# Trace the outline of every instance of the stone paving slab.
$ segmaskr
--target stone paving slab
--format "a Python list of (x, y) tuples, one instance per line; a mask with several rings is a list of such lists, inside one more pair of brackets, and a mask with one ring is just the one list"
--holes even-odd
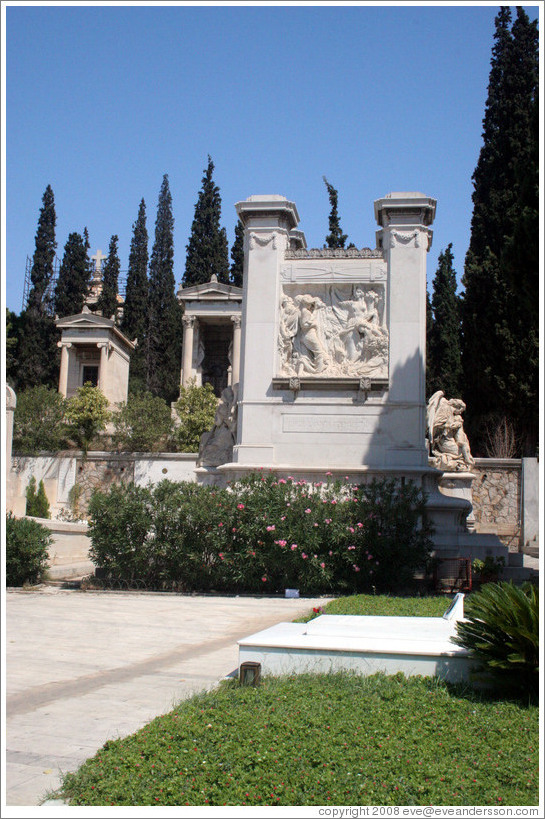
[(37, 590), (8, 590), (5, 597), (6, 739), (5, 806), (33, 806), (58, 803), (47, 799), (47, 794), (59, 786), (62, 773), (74, 770), (109, 739), (127, 736), (194, 693), (214, 687), (222, 679), (236, 671), (238, 664), (237, 640), (281, 621), (290, 621), (329, 599), (292, 599), (257, 597), (188, 596), (142, 593), (77, 591), (45, 586)]

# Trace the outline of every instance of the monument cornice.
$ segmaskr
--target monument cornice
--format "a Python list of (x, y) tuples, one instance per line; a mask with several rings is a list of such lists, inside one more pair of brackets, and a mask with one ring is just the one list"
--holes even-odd
[(285, 253), (285, 259), (289, 260), (302, 259), (352, 259), (356, 258), (371, 259), (384, 259), (384, 253), (382, 249), (376, 249), (364, 248), (360, 249), (352, 248), (347, 249), (339, 248), (313, 248), (305, 249), (288, 249)]

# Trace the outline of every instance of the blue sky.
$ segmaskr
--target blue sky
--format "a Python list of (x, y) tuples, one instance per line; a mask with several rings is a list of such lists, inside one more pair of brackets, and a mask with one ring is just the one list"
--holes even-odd
[[(279, 193), (296, 202), (309, 247), (322, 247), (328, 228), (329, 205), (323, 175), (338, 189), (342, 229), (358, 247), (375, 246), (374, 200), (392, 191), (417, 190), (438, 200), (433, 242), (428, 258), (428, 281), (434, 276), (439, 252), (452, 241), (456, 271), (461, 275), (470, 232), (472, 176), (479, 153), (497, 4), (339, 5), (123, 5), (30, 6), (7, 3), (6, 10), (5, 135), (5, 272), (6, 306), (20, 313), (26, 255), (32, 256), (42, 194), (49, 183), (55, 193), (59, 258), (69, 233), (88, 227), (92, 249), (107, 251), (111, 234), (118, 234), (121, 268), (126, 271), (132, 228), (142, 196), (146, 200), (151, 253), (159, 189), (165, 172), (169, 177), (175, 223), (175, 284), (183, 277), (187, 241), (208, 153), (212, 156), (223, 202), (222, 221), (232, 245), (236, 217), (234, 203), (254, 194)], [(535, 19), (538, 3), (524, 7)]]

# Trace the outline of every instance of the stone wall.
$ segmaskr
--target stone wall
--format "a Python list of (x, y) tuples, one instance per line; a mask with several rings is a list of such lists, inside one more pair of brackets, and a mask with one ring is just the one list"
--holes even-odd
[(38, 483), (42, 478), (50, 505), (52, 518), (84, 519), (91, 494), (96, 487), (106, 491), (113, 483), (134, 482), (141, 486), (157, 483), (164, 479), (175, 481), (195, 481), (196, 454), (190, 453), (124, 453), (90, 452), (85, 459), (80, 451), (56, 454), (44, 453), (38, 456), (13, 456), (13, 490), (18, 502), (13, 510), (17, 515), (25, 515), (25, 491), (32, 474)]
[(521, 528), (522, 466), (522, 461), (517, 459), (497, 459), (484, 458), (476, 460), (472, 471), (475, 476), (472, 488), (474, 513), (477, 532), (498, 534), (503, 543), (516, 552), (520, 546)]

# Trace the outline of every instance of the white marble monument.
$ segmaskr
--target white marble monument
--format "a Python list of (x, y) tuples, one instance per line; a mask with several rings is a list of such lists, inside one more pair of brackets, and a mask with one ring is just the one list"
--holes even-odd
[(75, 394), (78, 388), (89, 382), (99, 387), (107, 398), (112, 408), (118, 402), (127, 402), (130, 356), (136, 345), (124, 336), (116, 326), (113, 320), (91, 312), (85, 304), (81, 313), (57, 319), (56, 324), (61, 331), (61, 340), (57, 343), (61, 350), (61, 361), (58, 390), (66, 399)]
[(263, 467), (282, 472), (314, 475), (332, 472), (360, 481), (363, 473), (389, 473), (415, 478), (428, 471), (425, 440), (426, 412), (424, 388), (426, 255), (429, 248), (436, 201), (419, 193), (396, 193), (375, 202), (375, 213), (379, 226), (377, 249), (321, 250), (293, 249), (293, 239), (299, 219), (295, 204), (280, 196), (253, 196), (235, 206), (245, 228), (245, 272), (238, 435), (232, 462), (219, 468), (227, 472), (239, 474)]

